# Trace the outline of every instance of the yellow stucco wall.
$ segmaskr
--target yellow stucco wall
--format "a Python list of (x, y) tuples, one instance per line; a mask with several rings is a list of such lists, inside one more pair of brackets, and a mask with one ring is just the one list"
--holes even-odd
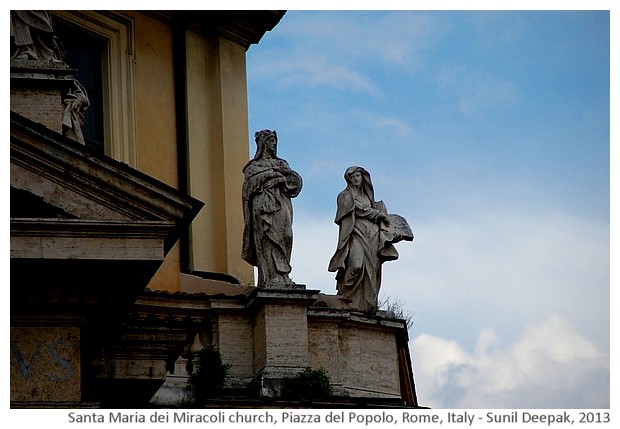
[[(245, 48), (222, 37), (208, 36), (192, 31), (186, 31), (186, 50), (187, 148), (188, 154), (189, 194), (206, 204), (190, 226), (189, 261), (191, 270), (222, 273), (234, 276), (243, 284), (253, 284), (253, 268), (241, 259), (243, 220), (241, 193), (243, 181), (242, 169), (249, 159), (247, 89)], [(172, 30), (169, 25), (137, 12), (125, 12), (135, 20), (135, 75), (137, 162), (138, 169), (176, 188), (179, 186), (178, 167)], [(149, 285), (151, 289), (179, 290), (180, 252), (178, 244), (168, 255), (165, 262)]]
[(249, 159), (248, 130), (248, 110), (246, 64), (245, 48), (225, 39), (220, 39), (223, 98), (224, 109), (222, 115), (224, 135), (223, 156), (226, 168), (225, 181), (225, 199), (227, 226), (226, 245), (227, 269), (228, 273), (239, 279), (243, 284), (253, 284), (253, 268), (241, 259), (243, 227), (243, 209), (241, 197), (244, 178), (242, 170)]
[[(168, 25), (139, 13), (128, 11), (124, 13), (135, 19), (135, 89), (136, 113), (137, 169), (165, 183), (178, 189), (178, 166), (175, 103), (172, 30)], [(149, 284), (150, 289), (179, 290), (180, 252), (178, 243), (167, 255), (163, 264)]]
[(135, 18), (135, 75), (137, 143), (138, 147), (138, 169), (149, 175), (178, 189), (178, 167), (175, 104), (172, 32), (169, 26), (156, 20), (137, 13), (130, 14)]
[(192, 224), (190, 245), (193, 270), (225, 273), (234, 276), (243, 284), (253, 284), (253, 268), (240, 258), (241, 253), (243, 226), (243, 214), (241, 200), (243, 178), (242, 169), (249, 159), (247, 93), (245, 51), (243, 47), (220, 37), (207, 37), (194, 32), (187, 32), (187, 73), (189, 184), (189, 194), (207, 203)]

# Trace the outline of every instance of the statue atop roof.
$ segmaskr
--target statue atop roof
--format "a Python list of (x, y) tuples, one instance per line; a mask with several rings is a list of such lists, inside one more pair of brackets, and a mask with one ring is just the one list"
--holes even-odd
[(365, 311), (377, 309), (383, 262), (396, 260), (399, 256), (394, 244), (403, 240), (412, 241), (414, 236), (406, 220), (399, 215), (389, 214), (383, 201), (375, 201), (373, 185), (369, 174), (363, 167), (353, 166), (347, 169), (344, 176), (347, 186), (337, 197), (337, 210), (335, 221), (339, 226), (339, 234), (337, 248), (329, 264), (328, 270), (336, 273), (338, 295), (350, 302), (351, 307)]
[(10, 10), (10, 32), (12, 43), (12, 49), (11, 60), (17, 60), (63, 62), (63, 56), (52, 26), (52, 17), (49, 11), (23, 11)]
[(293, 216), (292, 199), (300, 193), (302, 186), (302, 179), (299, 174), (290, 168), (287, 162), (277, 156), (277, 131), (263, 130), (255, 133), (257, 148), (255, 156), (243, 169), (245, 178), (242, 193), (245, 225), (243, 235), (242, 259), (258, 268), (258, 287), (275, 288), (291, 286), (293, 283), (289, 276), (291, 269), (290, 264), (293, 240), (292, 222)]

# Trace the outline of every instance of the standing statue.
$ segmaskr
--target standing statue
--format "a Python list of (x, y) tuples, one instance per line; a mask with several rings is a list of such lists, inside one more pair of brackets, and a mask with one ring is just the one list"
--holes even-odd
[(351, 306), (364, 311), (368, 310), (372, 311), (378, 309), (378, 296), (381, 283), (382, 262), (398, 259), (398, 253), (393, 244), (402, 240), (413, 241), (413, 234), (406, 220), (400, 216), (388, 213), (385, 204), (381, 201), (375, 201), (373, 187), (369, 173), (362, 167), (353, 166), (347, 169), (344, 176), (347, 186), (337, 197), (337, 210), (335, 221), (339, 226), (339, 233), (337, 249), (330, 261), (328, 271), (337, 272), (336, 277), (338, 295), (349, 301)]
[(54, 37), (52, 25), (52, 18), (49, 11), (22, 11), (10, 10), (10, 34), (12, 38), (14, 51), (10, 59), (61, 62), (63, 61), (61, 50), (58, 45), (57, 38)]
[(242, 169), (245, 177), (242, 194), (245, 224), (243, 238), (242, 258), (252, 265), (258, 267), (258, 287), (283, 287), (293, 283), (289, 277), (291, 270), (290, 262), (293, 242), (292, 222), (293, 214), (291, 199), (300, 193), (302, 186), (302, 180), (299, 174), (292, 170), (286, 161), (277, 157), (277, 135), (275, 131), (264, 130), (254, 133), (257, 146), (255, 157)]

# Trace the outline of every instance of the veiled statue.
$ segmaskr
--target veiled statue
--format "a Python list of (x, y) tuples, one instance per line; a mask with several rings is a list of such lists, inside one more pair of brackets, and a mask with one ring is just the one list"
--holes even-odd
[(413, 234), (407, 222), (403, 217), (393, 214), (388, 214), (385, 204), (381, 201), (375, 201), (374, 190), (370, 175), (363, 167), (353, 166), (347, 169), (344, 175), (347, 186), (337, 197), (337, 210), (335, 222), (339, 227), (339, 232), (337, 248), (329, 263), (328, 271), (336, 273), (336, 278), (338, 295), (348, 301), (350, 306), (365, 311), (378, 309), (378, 297), (381, 284), (382, 264), (386, 261), (396, 260), (399, 256), (394, 244), (402, 240), (413, 241)]
[(297, 196), (302, 188), (302, 179), (299, 174), (291, 169), (286, 161), (277, 156), (277, 131), (263, 130), (255, 133), (257, 148), (255, 157), (243, 168), (244, 180), (242, 195), (244, 214), (244, 227), (242, 257), (245, 261), (258, 268), (258, 287), (277, 288), (293, 284), (289, 276), (291, 269), (290, 263), (293, 241), (292, 223), (293, 219), (293, 211), (291, 199)]

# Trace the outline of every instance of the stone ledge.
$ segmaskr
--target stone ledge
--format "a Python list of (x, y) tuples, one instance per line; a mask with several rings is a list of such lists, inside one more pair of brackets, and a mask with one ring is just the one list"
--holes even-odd
[(164, 261), (164, 240), (174, 229), (175, 225), (170, 222), (157, 221), (153, 222), (145, 221), (112, 222), (71, 219), (11, 219), (11, 258), (64, 259), (146, 260)]
[(59, 62), (24, 60), (10, 60), (10, 77), (12, 81), (17, 80), (31, 85), (33, 81), (46, 81), (46, 85), (55, 85), (54, 81), (60, 81), (55, 84), (66, 86), (74, 80), (77, 70), (70, 68), (67, 64)]
[(367, 314), (354, 309), (335, 308), (319, 306), (311, 306), (308, 310), (308, 317), (318, 319), (340, 319), (344, 321), (357, 323), (376, 326), (380, 326), (397, 329), (406, 328), (406, 321), (395, 317), (393, 313), (384, 311), (380, 311), (373, 315)]
[(255, 288), (248, 298), (247, 307), (251, 307), (259, 302), (273, 301), (275, 302), (282, 303), (286, 301), (305, 302), (309, 305), (317, 300), (320, 290), (307, 290), (303, 285), (303, 289), (299, 288)]

